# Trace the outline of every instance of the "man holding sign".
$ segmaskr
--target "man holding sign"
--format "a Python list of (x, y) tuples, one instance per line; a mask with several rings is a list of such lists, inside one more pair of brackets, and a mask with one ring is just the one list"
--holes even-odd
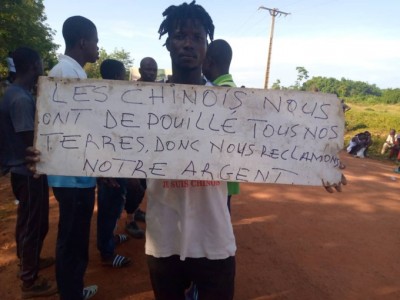
[[(209, 182), (209, 184), (195, 185), (195, 181), (183, 180), (169, 180), (149, 179), (147, 193), (148, 200), (147, 207), (146, 250), (152, 285), (156, 299), (182, 299), (185, 290), (191, 282), (196, 283), (201, 299), (233, 299), (235, 271), (235, 257), (236, 245), (229, 213), (226, 203), (227, 195), (227, 183), (220, 181)], [(159, 29), (160, 37), (168, 33), (165, 45), (170, 54), (172, 65), (172, 75), (170, 83), (201, 85), (206, 84), (202, 75), (202, 65), (207, 49), (207, 35), (212, 41), (214, 32), (214, 26), (211, 18), (204, 9), (193, 1), (191, 4), (184, 3), (179, 6), (169, 6), (163, 14), (165, 18)]]
[[(183, 299), (184, 290), (190, 282), (195, 283), (200, 299), (233, 299), (234, 291), (235, 265), (235, 258), (236, 246), (228, 209), (226, 204), (227, 188), (226, 182), (214, 181), (207, 184), (197, 185), (195, 181), (185, 180), (160, 180), (148, 179), (147, 227), (146, 236), (146, 251), (152, 284), (156, 299)], [(163, 14), (165, 18), (159, 29), (160, 37), (168, 33), (165, 45), (170, 53), (173, 74), (169, 83), (200, 85), (205, 84), (200, 70), (206, 54), (208, 35), (213, 41), (214, 26), (210, 17), (204, 9), (193, 1), (189, 4), (185, 3), (179, 6), (169, 6)], [(324, 183), (329, 192), (333, 191), (329, 183)], [(334, 185), (335, 189), (340, 190), (340, 183)]]

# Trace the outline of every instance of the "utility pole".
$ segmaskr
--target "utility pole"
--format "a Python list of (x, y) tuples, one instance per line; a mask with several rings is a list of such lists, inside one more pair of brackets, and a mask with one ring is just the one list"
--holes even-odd
[(266, 71), (264, 88), (267, 89), (268, 87), (269, 76), (270, 64), (272, 48), (273, 38), (274, 31), (275, 17), (278, 16), (284, 15), (285, 16), (289, 15), (291, 13), (288, 13), (280, 11), (276, 8), (271, 9), (263, 6), (260, 6), (259, 9), (263, 9), (268, 10), (270, 14), (272, 17), (272, 22), (270, 34), (269, 50), (268, 53), (267, 64)]

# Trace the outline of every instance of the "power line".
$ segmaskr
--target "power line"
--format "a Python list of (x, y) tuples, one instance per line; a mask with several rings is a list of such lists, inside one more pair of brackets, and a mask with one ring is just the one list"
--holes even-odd
[(288, 13), (280, 11), (276, 8), (270, 9), (272, 8), (267, 8), (263, 6), (260, 6), (259, 9), (261, 9), (268, 10), (270, 14), (272, 17), (272, 22), (270, 34), (270, 38), (269, 49), (268, 54), (266, 71), (264, 88), (267, 89), (268, 87), (269, 76), (270, 68), (270, 64), (272, 48), (274, 29), (275, 21), (275, 17), (278, 16), (284, 15), (285, 16), (289, 15), (291, 13)]
[[(255, 16), (256, 18), (256, 11), (257, 13), (256, 9), (244, 22), (241, 22), (241, 24), (237, 23), (235, 30), (236, 34), (239, 35), (245, 31), (247, 30), (246, 27), (250, 28), (254, 27), (254, 23), (256, 21)], [(251, 24), (252, 22), (253, 24)], [(250, 22), (251, 20), (251, 23)]]

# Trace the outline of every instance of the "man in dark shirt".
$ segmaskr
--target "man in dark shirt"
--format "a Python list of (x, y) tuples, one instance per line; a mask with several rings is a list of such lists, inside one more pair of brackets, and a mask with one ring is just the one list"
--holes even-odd
[(47, 177), (43, 175), (35, 179), (25, 164), (25, 149), (33, 144), (35, 109), (35, 101), (31, 92), (43, 70), (40, 56), (37, 52), (29, 48), (21, 47), (14, 52), (14, 62), (17, 70), (15, 82), (8, 87), (0, 104), (0, 126), (1, 164), (11, 172), (11, 183), (14, 195), (19, 201), (16, 230), (17, 255), (20, 260), (19, 278), (23, 281), (21, 288), (23, 298), (49, 296), (57, 292), (56, 284), (43, 277), (38, 276), (39, 269), (49, 266), (54, 263), (54, 258), (41, 259), (40, 255), (45, 237), (48, 231), (49, 197)]

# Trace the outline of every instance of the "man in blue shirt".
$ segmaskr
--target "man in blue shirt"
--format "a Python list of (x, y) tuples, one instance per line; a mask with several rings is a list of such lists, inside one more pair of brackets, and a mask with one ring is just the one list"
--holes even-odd
[(30, 92), (36, 83), (39, 76), (42, 75), (43, 69), (40, 56), (37, 52), (29, 48), (21, 47), (14, 52), (14, 61), (17, 68), (16, 79), (6, 90), (3, 99), (0, 103), (0, 154), (2, 167), (11, 172), (11, 183), (14, 195), (19, 201), (16, 230), (17, 255), (20, 260), (19, 278), (23, 281), (21, 288), (23, 298), (49, 296), (57, 292), (57, 285), (38, 275), (39, 269), (49, 266), (54, 263), (54, 258), (40, 259), (43, 243), (48, 231), (49, 197), (47, 178), (45, 175), (34, 178), (32, 173), (27, 168), (25, 164), (25, 149), (33, 144), (33, 140), (35, 108), (35, 100)]

